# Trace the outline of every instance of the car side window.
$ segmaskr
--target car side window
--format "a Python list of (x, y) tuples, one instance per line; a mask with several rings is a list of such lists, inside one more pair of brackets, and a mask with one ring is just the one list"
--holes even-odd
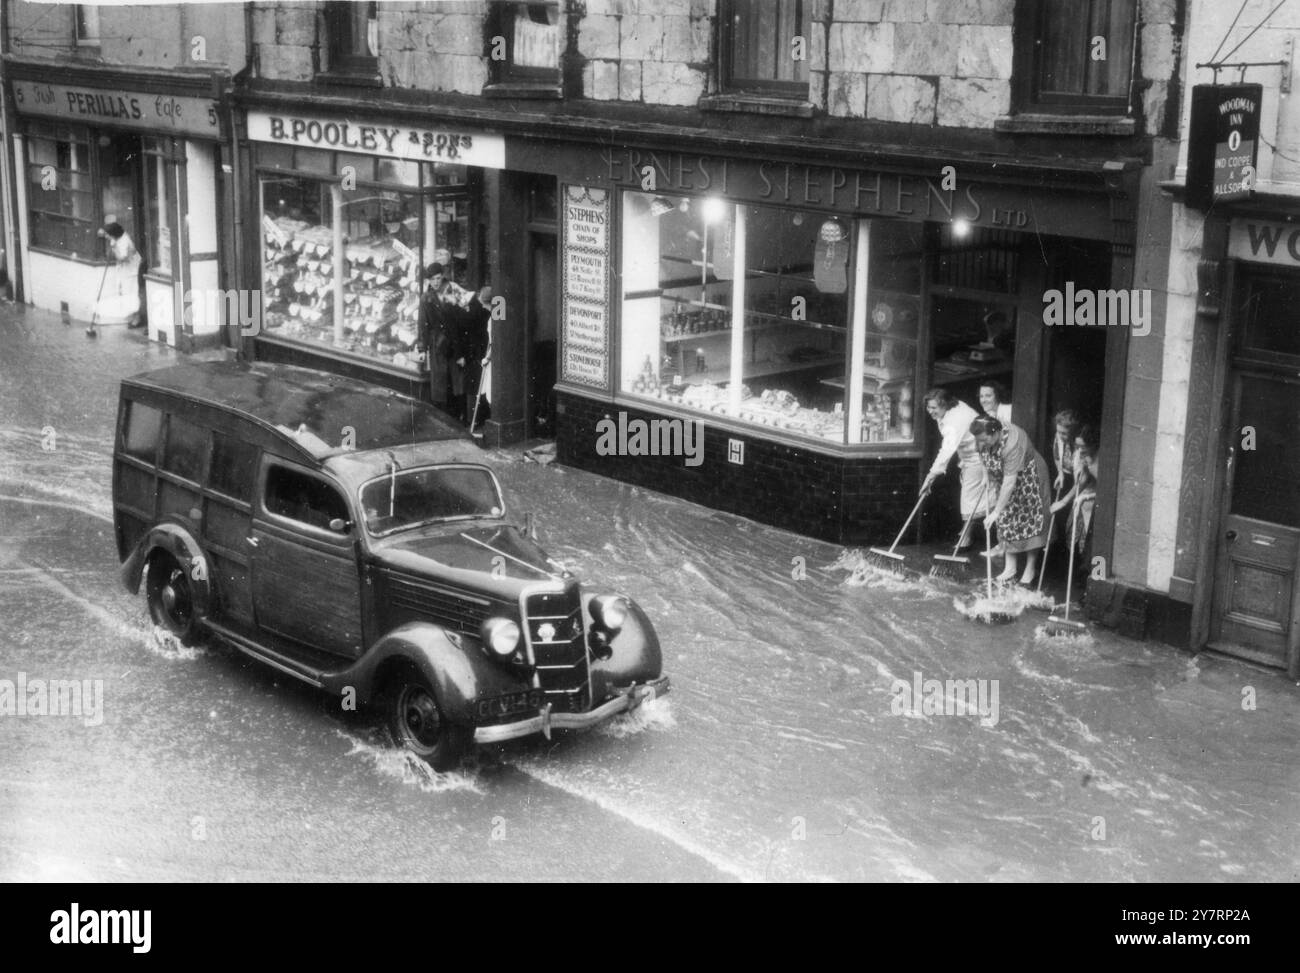
[(332, 519), (348, 519), (347, 507), (342, 495), (325, 481), (290, 468), (271, 465), (266, 480), (265, 505), (267, 511), (322, 530), (328, 530)]
[(169, 416), (166, 442), (162, 464), (162, 469), (196, 483), (201, 480), (207, 445), (207, 430), (175, 414)]
[(125, 425), (123, 449), (126, 455), (150, 464), (155, 463), (161, 423), (161, 412), (157, 409), (132, 401), (128, 405)]
[(213, 490), (242, 501), (251, 502), (254, 490), (253, 485), (258, 453), (257, 447), (251, 443), (214, 431), (211, 467), (209, 473), (209, 485)]

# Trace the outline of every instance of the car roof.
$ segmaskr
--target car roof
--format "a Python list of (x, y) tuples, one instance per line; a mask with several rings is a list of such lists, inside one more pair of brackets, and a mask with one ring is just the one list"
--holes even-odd
[[(156, 390), (250, 418), (304, 455), (319, 462), (339, 454), (442, 441), (469, 440), (466, 432), (428, 404), (392, 390), (334, 374), (285, 364), (227, 360), (185, 363), (137, 375), (123, 381), (123, 386)], [(352, 441), (345, 445), (346, 430), (352, 430)]]

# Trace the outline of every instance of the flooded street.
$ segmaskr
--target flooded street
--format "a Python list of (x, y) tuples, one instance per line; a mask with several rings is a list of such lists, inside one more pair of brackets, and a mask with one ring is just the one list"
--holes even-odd
[[(94, 881), (291, 879), (770, 881), (1294, 881), (1300, 878), (1300, 771), (1294, 758), (1300, 691), (1281, 674), (1098, 631), (1081, 640), (1050, 639), (1038, 631), (1047, 615), (1030, 610), (1009, 625), (987, 626), (962, 616), (952, 603), (972, 586), (841, 570), (842, 549), (554, 464), (538, 465), (514, 450), (489, 451), (516, 523), (533, 513), (542, 545), (588, 584), (605, 584), (638, 600), (658, 629), (673, 690), (668, 697), (592, 732), (483, 748), (463, 770), (438, 776), (391, 747), (370, 715), (339, 713), (336, 702), (218, 645), (185, 650), (150, 624), (143, 600), (122, 589), (112, 534), (110, 463), (118, 378), (178, 360), (177, 354), (111, 327), (94, 343), (52, 314), (0, 309), (0, 679), (103, 680), (100, 717), (0, 716), (0, 879)], [(900, 688), (928, 680), (975, 680), (988, 706), (977, 713), (900, 712)], [(927, 571), (928, 557), (911, 551), (907, 562)]]

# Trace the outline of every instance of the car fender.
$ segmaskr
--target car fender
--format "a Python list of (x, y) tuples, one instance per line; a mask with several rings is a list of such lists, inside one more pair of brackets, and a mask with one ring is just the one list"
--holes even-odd
[(161, 549), (171, 554), (189, 577), (192, 597), (196, 613), (200, 617), (207, 616), (213, 601), (212, 571), (213, 565), (191, 533), (181, 525), (173, 523), (160, 523), (150, 529), (137, 545), (120, 569), (121, 579), (126, 589), (133, 595), (138, 593), (146, 563), (154, 550)]
[(440, 708), (447, 719), (467, 726), (474, 723), (474, 703), (478, 699), (529, 689), (529, 681), (493, 662), (484, 655), (477, 639), (446, 630), (432, 622), (410, 621), (382, 636), (355, 665), (341, 672), (331, 674), (323, 680), (322, 687), (333, 694), (354, 688), (358, 704), (372, 704), (393, 664), (407, 661), (421, 672), (433, 688)]
[[(631, 598), (621, 595), (628, 605), (628, 616), (623, 626), (610, 642), (611, 656), (603, 660), (592, 659), (590, 670), (594, 700), (598, 702), (610, 695), (612, 687), (628, 685), (633, 682), (642, 683), (659, 677), (662, 673), (662, 651), (655, 629), (646, 614)], [(588, 608), (592, 596), (586, 596), (583, 602), (584, 618), (589, 632), (594, 624)]]

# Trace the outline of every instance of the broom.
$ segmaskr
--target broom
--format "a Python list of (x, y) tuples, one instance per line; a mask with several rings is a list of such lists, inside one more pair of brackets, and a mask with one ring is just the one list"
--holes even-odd
[(904, 556), (893, 552), (928, 494), (922, 493), (891, 546), (888, 550), (877, 548), (870, 548), (866, 560), (867, 564), (879, 570), (896, 574), (901, 576), (904, 572)]
[(106, 264), (101, 279), (95, 305), (93, 310), (90, 325), (85, 332), (88, 337), (97, 339), (98, 335), (95, 324), (99, 309), (103, 291), (106, 282), (107, 272), (110, 265)]
[(1087, 633), (1087, 626), (1083, 623), (1069, 619), (1072, 596), (1072, 584), (1075, 554), (1075, 545), (1079, 516), (1079, 504), (1076, 496), (1073, 514), (1067, 574), (1067, 585), (1065, 599), (1065, 613), (1063, 618), (1053, 613), (1049, 617), (1045, 626), (1047, 635), (1073, 637)]
[(987, 483), (982, 491), (978, 501), (967, 518), (951, 555), (936, 554), (933, 558), (933, 563), (930, 572), (930, 577), (952, 579), (957, 577), (963, 568), (970, 564), (970, 558), (958, 554), (967, 539), (968, 533), (974, 518), (980, 507), (987, 492)]
[[(1034, 599), (1030, 603), (1029, 607), (1039, 610), (1051, 612), (1055, 607), (1050, 596), (1044, 597), (1042, 591), (1052, 539), (1054, 533), (1055, 515), (1054, 510), (1049, 520), (1049, 529), (1044, 548)], [(1053, 504), (1059, 501), (1061, 490), (1058, 486)], [(1071, 550), (1071, 561), (1074, 553)]]
[(986, 590), (983, 608), (977, 610), (979, 600), (978, 595), (964, 608), (959, 598), (954, 601), (954, 605), (968, 617), (990, 625), (1010, 623), (1018, 617), (1018, 612), (1001, 611), (993, 609), (992, 546), (991, 531), (986, 531), (986, 548), (985, 552), (986, 574)]

